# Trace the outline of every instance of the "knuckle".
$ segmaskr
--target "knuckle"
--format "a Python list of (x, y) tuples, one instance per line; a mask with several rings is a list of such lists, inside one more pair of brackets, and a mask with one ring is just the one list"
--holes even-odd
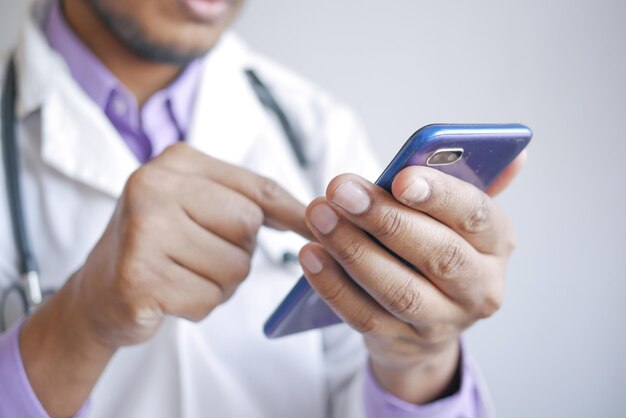
[(485, 295), (483, 299), (481, 304), (477, 306), (476, 313), (477, 318), (485, 319), (492, 316), (502, 307), (503, 301), (503, 296), (502, 292), (492, 289)]
[(122, 199), (129, 209), (134, 207), (138, 204), (145, 204), (146, 201), (155, 200), (162, 196), (164, 187), (171, 182), (171, 178), (165, 170), (149, 165), (147, 165), (133, 172), (127, 181)]
[(280, 185), (274, 180), (266, 177), (260, 177), (258, 181), (258, 190), (259, 196), (262, 201), (273, 201), (278, 199), (280, 195), (282, 189)]
[(438, 199), (438, 204), (439, 210), (444, 212), (449, 210), (455, 206), (457, 198), (457, 194), (453, 192), (452, 188), (447, 184), (441, 188)]
[(145, 166), (131, 173), (126, 183), (126, 190), (134, 190), (141, 187), (145, 180), (145, 173), (149, 167)]
[(474, 234), (484, 232), (490, 228), (490, 202), (487, 195), (482, 194), (477, 199), (472, 208), (462, 223), (463, 230), (469, 233)]
[(237, 213), (237, 222), (241, 225), (243, 232), (246, 237), (255, 236), (262, 225), (264, 220), (264, 214), (260, 207), (254, 204), (250, 203), (241, 206)]
[(152, 181), (153, 173), (153, 168), (146, 166), (139, 169), (132, 173), (128, 180), (126, 184), (126, 191), (128, 195), (132, 196), (148, 188), (152, 187), (153, 183)]
[(229, 283), (238, 283), (244, 280), (249, 274), (251, 270), (251, 258), (249, 254), (243, 250), (239, 251), (235, 250), (231, 256), (229, 262), (229, 266), (230, 274), (228, 280)]
[(465, 267), (468, 261), (468, 256), (466, 251), (458, 240), (453, 238), (448, 239), (446, 244), (433, 251), (433, 256), (430, 258), (431, 270), (439, 279), (446, 279), (456, 277)]
[(352, 327), (358, 332), (364, 335), (369, 335), (373, 334), (378, 333), (381, 328), (381, 318), (373, 310), (369, 310), (361, 315), (358, 315), (357, 319), (352, 323)]
[(329, 305), (333, 306), (339, 303), (343, 300), (346, 295), (347, 289), (344, 284), (333, 285), (333, 289), (328, 289), (324, 297)]
[(405, 222), (405, 217), (402, 211), (395, 207), (391, 207), (384, 212), (382, 216), (374, 227), (373, 232), (375, 236), (380, 237), (398, 238), (402, 235), (403, 229), (402, 227)]
[(338, 256), (338, 260), (342, 265), (347, 266), (356, 264), (360, 262), (363, 258), (367, 256), (368, 250), (366, 247), (365, 241), (362, 239), (355, 239), (350, 241), (344, 246), (337, 251)]
[(423, 298), (419, 287), (410, 281), (405, 282), (405, 283), (392, 287), (388, 292), (386, 297), (389, 310), (394, 314), (406, 317), (414, 318), (419, 316), (423, 308)]
[(169, 146), (162, 152), (161, 156), (166, 159), (171, 158), (176, 158), (178, 157), (187, 151), (189, 147), (186, 143), (182, 142), (179, 142)]

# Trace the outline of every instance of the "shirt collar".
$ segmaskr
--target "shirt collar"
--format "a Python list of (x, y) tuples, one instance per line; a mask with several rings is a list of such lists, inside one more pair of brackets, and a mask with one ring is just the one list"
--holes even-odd
[[(33, 115), (40, 124), (33, 133), (34, 147), (40, 147), (41, 162), (67, 177), (114, 197), (119, 197), (130, 174), (139, 167), (139, 162), (120, 138), (119, 134), (102, 111), (73, 78), (65, 61), (56, 51), (52, 50), (42, 30), (42, 23), (47, 15), (49, 3), (38, 0), (34, 4), (32, 18), (27, 21), (21, 33), (15, 53), (18, 78), (17, 116), (22, 123)], [(272, 136), (273, 140), (261, 146), (259, 141), (271, 121), (244, 74), (244, 70), (254, 63), (254, 55), (235, 34), (226, 32), (211, 53), (202, 60), (196, 104), (192, 106), (187, 142), (193, 147), (215, 158), (237, 165), (247, 165), (256, 153), (263, 155), (267, 147), (279, 146), (280, 137)]]
[(142, 112), (145, 126), (152, 126), (148, 119), (157, 115), (156, 108), (166, 109), (184, 136), (186, 136), (195, 105), (195, 100), (202, 75), (203, 59), (196, 59), (190, 63), (178, 77), (163, 90), (156, 93), (148, 99), (144, 105)]
[(50, 5), (48, 15), (43, 24), (43, 29), (51, 47), (63, 57), (74, 79), (91, 99), (105, 112), (113, 106), (123, 106), (125, 110), (125, 117), (116, 119), (114, 123), (118, 129), (129, 130), (139, 135), (146, 128), (150, 131), (151, 121), (167, 115), (178, 128), (182, 136), (186, 136), (193, 112), (196, 94), (202, 71), (202, 59), (198, 59), (189, 64), (181, 74), (164, 89), (151, 96), (140, 110), (135, 97), (106, 67), (72, 30), (63, 14), (61, 1), (53, 0)]

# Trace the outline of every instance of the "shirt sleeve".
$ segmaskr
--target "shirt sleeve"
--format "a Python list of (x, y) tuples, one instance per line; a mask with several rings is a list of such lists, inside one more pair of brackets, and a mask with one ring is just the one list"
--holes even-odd
[[(19, 347), (19, 335), (21, 328), (21, 323), (15, 325), (5, 333), (0, 335), (0, 417), (15, 417), (48, 418), (48, 415), (39, 401), (30, 384), (23, 365)], [(87, 414), (89, 408), (88, 401), (78, 412), (74, 418), (84, 418)]]
[(492, 416), (485, 404), (483, 389), (479, 381), (478, 372), (472, 362), (468, 359), (465, 347), (463, 346), (461, 360), (461, 384), (458, 392), (450, 396), (428, 404), (419, 405), (406, 402), (385, 391), (378, 383), (372, 372), (368, 362), (366, 369), (363, 388), (366, 416), (368, 418), (484, 418)]

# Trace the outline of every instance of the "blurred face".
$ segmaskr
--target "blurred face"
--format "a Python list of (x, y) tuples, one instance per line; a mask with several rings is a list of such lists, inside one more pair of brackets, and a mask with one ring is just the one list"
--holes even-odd
[(85, 0), (94, 12), (113, 34), (139, 56), (148, 60), (163, 63), (184, 64), (209, 51), (236, 16), (245, 0)]

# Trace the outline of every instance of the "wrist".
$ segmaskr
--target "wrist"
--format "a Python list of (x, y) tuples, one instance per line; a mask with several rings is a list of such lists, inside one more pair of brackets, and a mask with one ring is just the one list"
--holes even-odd
[(415, 404), (426, 404), (451, 395), (458, 390), (460, 381), (459, 367), (461, 356), (460, 342), (457, 340), (438, 351), (429, 355), (419, 362), (414, 364), (401, 366), (384, 362), (371, 357), (370, 362), (372, 373), (381, 387), (387, 392), (404, 401)]
[[(105, 352), (110, 351), (114, 352), (122, 346), (115, 337), (118, 332), (114, 319), (108, 313), (112, 304), (105, 295), (105, 289), (94, 289), (91, 283), (99, 280), (87, 280), (91, 273), (83, 265), (66, 283), (59, 293), (63, 292), (66, 315), (72, 317), (73, 329), (67, 331), (79, 334), (86, 344), (93, 345), (95, 350)], [(106, 298), (107, 302), (103, 303)]]
[(20, 335), (20, 351), (25, 370), (32, 388), (46, 411), (52, 416), (71, 416), (82, 407), (102, 372), (116, 351), (114, 347), (104, 344), (90, 325), (76, 290), (73, 276), (61, 290), (47, 301), (24, 322)]
[(90, 357), (111, 357), (118, 348), (106, 341), (93, 325), (93, 321), (90, 319), (95, 306), (89, 309), (90, 303), (81, 299), (82, 295), (79, 290), (79, 284), (76, 275), (73, 275), (59, 291), (47, 301), (24, 322), (20, 338), (26, 345), (35, 340), (39, 345), (38, 352), (48, 348), (57, 351), (62, 351), (68, 355), (75, 355), (83, 358)]

